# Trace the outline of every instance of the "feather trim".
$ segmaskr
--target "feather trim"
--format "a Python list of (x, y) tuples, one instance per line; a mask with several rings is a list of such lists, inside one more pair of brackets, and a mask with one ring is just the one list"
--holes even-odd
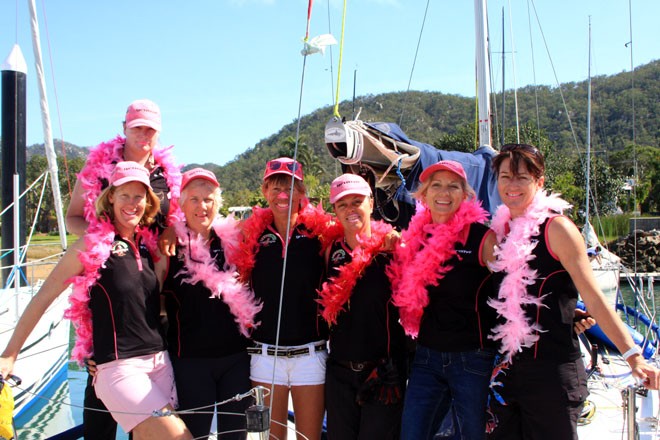
[[(241, 334), (249, 338), (251, 330), (260, 324), (254, 322), (255, 315), (261, 310), (262, 305), (255, 297), (253, 292), (243, 283), (239, 282), (236, 266), (227, 260), (222, 271), (217, 268), (215, 259), (211, 255), (209, 247), (202, 236), (193, 232), (187, 228), (184, 222), (177, 222), (173, 224), (180, 246), (179, 252), (184, 256), (184, 263), (182, 268), (175, 276), (182, 275), (182, 282), (194, 285), (200, 282), (211, 292), (211, 296), (223, 300), (229, 307)], [(236, 246), (238, 236), (235, 232), (237, 223), (232, 217), (227, 219), (216, 219), (212, 226), (222, 241), (223, 251), (226, 246)], [(192, 259), (190, 253), (195, 254)]]
[(348, 302), (358, 279), (363, 275), (364, 271), (383, 247), (385, 236), (392, 231), (392, 226), (382, 222), (371, 221), (371, 238), (361, 234), (357, 238), (360, 245), (351, 251), (352, 261), (338, 268), (338, 275), (329, 278), (318, 292), (320, 297), (317, 301), (323, 306), (322, 317), (330, 324), (336, 324), (338, 314), (344, 309), (344, 305)]
[(541, 225), (549, 218), (561, 213), (572, 206), (555, 194), (549, 195), (540, 190), (522, 215), (512, 219), (509, 208), (502, 204), (496, 212), (490, 227), (496, 232), (498, 244), (494, 252), (496, 259), (490, 266), (493, 271), (506, 273), (499, 287), (498, 299), (491, 299), (487, 302), (507, 321), (494, 327), (489, 338), (500, 342), (500, 351), (504, 357), (503, 361), (511, 362), (513, 356), (525, 347), (531, 347), (539, 338), (538, 333), (544, 330), (526, 315), (523, 306), (529, 305), (544, 306), (542, 297), (534, 297), (528, 294), (527, 287), (536, 283), (537, 272), (529, 267), (529, 261), (535, 258), (533, 252), (538, 243), (533, 237), (539, 234)]
[[(256, 262), (256, 256), (259, 246), (259, 239), (264, 230), (273, 223), (273, 214), (270, 208), (262, 208), (254, 206), (252, 215), (242, 223), (242, 240), (236, 252), (232, 256), (240, 274), (242, 280), (246, 281), (250, 279), (252, 270)], [(326, 213), (320, 205), (316, 208), (307, 203), (297, 216), (296, 223), (291, 229), (300, 224), (304, 226), (309, 237), (317, 237), (321, 242), (323, 250), (336, 239), (344, 235), (340, 225), (333, 221), (332, 216)]]
[(473, 223), (484, 223), (489, 215), (477, 201), (465, 201), (448, 222), (442, 223), (433, 223), (430, 211), (427, 206), (418, 202), (416, 214), (412, 218), (407, 230), (403, 232), (400, 245), (396, 248), (393, 260), (386, 271), (393, 287), (393, 303), (400, 308), (400, 320), (405, 332), (415, 338), (417, 337), (424, 309), (429, 303), (427, 286), (437, 286), (444, 275), (453, 267), (445, 264), (456, 254), (455, 245), (459, 242), (464, 243), (467, 237), (464, 231)]
[[(78, 176), (82, 186), (84, 202), (83, 216), (89, 224), (84, 238), (87, 249), (79, 253), (78, 257), (83, 265), (83, 274), (72, 278), (73, 288), (69, 298), (70, 306), (65, 312), (65, 316), (72, 321), (76, 330), (76, 342), (72, 352), (72, 358), (82, 365), (85, 359), (93, 355), (91, 312), (88, 307), (90, 290), (100, 276), (100, 270), (109, 256), (115, 233), (114, 227), (109, 220), (96, 218), (95, 202), (102, 190), (103, 181), (108, 181), (116, 163), (123, 160), (124, 137), (118, 136), (113, 139), (102, 143), (91, 149), (85, 164)], [(180, 192), (181, 177), (180, 168), (174, 161), (170, 147), (153, 150), (155, 163), (161, 167), (169, 189), (170, 207), (168, 218), (183, 218), (177, 202)], [(146, 244), (151, 254), (155, 256), (156, 242), (156, 234), (145, 229), (137, 231), (142, 241)]]

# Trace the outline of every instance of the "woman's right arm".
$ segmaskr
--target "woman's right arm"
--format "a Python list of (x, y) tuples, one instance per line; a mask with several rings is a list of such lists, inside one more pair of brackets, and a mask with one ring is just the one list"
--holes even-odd
[(15, 360), (28, 337), (49, 306), (66, 288), (69, 284), (67, 281), (74, 276), (82, 273), (83, 267), (78, 258), (79, 251), (84, 248), (84, 240), (80, 239), (71, 246), (47, 278), (38, 292), (32, 299), (19, 320), (7, 345), (0, 358), (0, 374), (5, 377), (12, 373)]
[(81, 188), (80, 180), (77, 180), (74, 186), (69, 206), (65, 218), (67, 231), (80, 237), (83, 236), (88, 226), (88, 222), (84, 219), (84, 205), (85, 201), (82, 186)]

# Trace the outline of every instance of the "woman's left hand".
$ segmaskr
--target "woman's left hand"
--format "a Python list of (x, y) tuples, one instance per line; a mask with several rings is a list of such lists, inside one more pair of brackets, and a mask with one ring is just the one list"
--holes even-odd
[(641, 354), (636, 354), (628, 359), (633, 375), (637, 378), (641, 380), (643, 386), (647, 388), (656, 390), (659, 389), (660, 383), (660, 370), (653, 366), (647, 363)]

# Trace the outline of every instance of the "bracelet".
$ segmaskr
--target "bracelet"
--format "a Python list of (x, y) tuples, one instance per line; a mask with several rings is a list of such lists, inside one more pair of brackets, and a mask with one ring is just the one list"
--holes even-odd
[(640, 346), (634, 345), (622, 355), (623, 359), (626, 361), (631, 357), (637, 354), (642, 354), (641, 348), (639, 347)]

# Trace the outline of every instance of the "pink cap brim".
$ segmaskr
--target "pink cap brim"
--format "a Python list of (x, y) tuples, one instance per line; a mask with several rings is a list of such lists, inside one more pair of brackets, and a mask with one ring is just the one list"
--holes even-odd
[(131, 121), (126, 123), (126, 128), (133, 128), (142, 126), (146, 126), (151, 128), (159, 132), (161, 131), (161, 125), (157, 123), (154, 121), (146, 119), (135, 119)]

